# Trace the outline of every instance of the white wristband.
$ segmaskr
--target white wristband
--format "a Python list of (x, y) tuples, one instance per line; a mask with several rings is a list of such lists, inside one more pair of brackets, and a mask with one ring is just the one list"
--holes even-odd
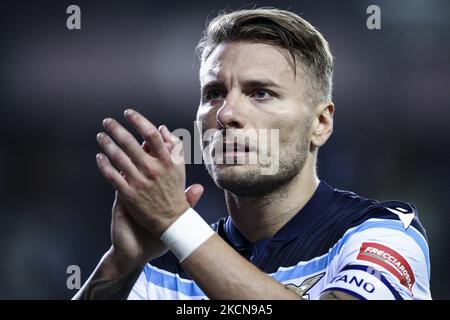
[(186, 259), (189, 255), (201, 245), (215, 233), (213, 230), (194, 209), (189, 208), (173, 223), (164, 232), (160, 238), (163, 242), (172, 252), (178, 259), (181, 262)]

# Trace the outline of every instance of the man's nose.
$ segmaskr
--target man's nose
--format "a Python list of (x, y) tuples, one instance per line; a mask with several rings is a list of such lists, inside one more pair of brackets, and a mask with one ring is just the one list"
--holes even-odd
[(218, 110), (216, 114), (216, 119), (219, 127), (224, 129), (233, 128), (240, 129), (245, 127), (246, 122), (244, 112), (244, 105), (239, 96), (229, 93), (224, 101), (222, 106)]

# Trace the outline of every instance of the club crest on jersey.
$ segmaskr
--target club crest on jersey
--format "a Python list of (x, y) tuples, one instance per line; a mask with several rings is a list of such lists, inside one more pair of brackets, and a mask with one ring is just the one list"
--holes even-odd
[(412, 292), (412, 286), (414, 285), (415, 279), (414, 274), (409, 264), (403, 256), (394, 250), (379, 243), (364, 242), (360, 249), (357, 259), (372, 262), (384, 268), (397, 278), (399, 279), (400, 283)]
[(285, 287), (290, 290), (294, 291), (299, 297), (305, 300), (309, 300), (309, 294), (307, 293), (313, 286), (317, 284), (324, 275), (326, 273), (321, 273), (319, 274), (314, 276), (306, 279), (298, 286), (294, 284), (286, 284)]

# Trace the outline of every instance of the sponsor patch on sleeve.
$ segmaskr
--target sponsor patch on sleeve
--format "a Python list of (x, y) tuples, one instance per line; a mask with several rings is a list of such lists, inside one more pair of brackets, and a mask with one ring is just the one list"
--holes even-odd
[(369, 261), (382, 267), (388, 271), (398, 279), (399, 279), (400, 283), (412, 292), (412, 288), (414, 284), (415, 280), (414, 274), (409, 264), (403, 256), (394, 250), (388, 247), (378, 243), (368, 242), (364, 242), (360, 248), (357, 260)]
[(322, 292), (322, 294), (329, 291), (341, 291), (363, 300), (404, 300), (399, 293), (380, 272), (371, 267), (359, 265), (349, 265), (342, 270), (327, 284)]

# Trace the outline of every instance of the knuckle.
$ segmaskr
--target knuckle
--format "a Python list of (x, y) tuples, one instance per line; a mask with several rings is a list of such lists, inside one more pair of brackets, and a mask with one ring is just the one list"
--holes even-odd
[(123, 146), (124, 150), (126, 147), (127, 151), (133, 144), (133, 143), (135, 140), (132, 136), (128, 136), (127, 134), (127, 136), (123, 138), (121, 142)]
[(128, 189), (122, 190), (121, 195), (124, 201), (128, 203), (132, 203), (134, 202), (136, 197), (134, 192), (131, 190), (127, 188)]
[(114, 185), (116, 181), (116, 179), (114, 175), (113, 176), (112, 172), (107, 172), (106, 174), (105, 172), (105, 177), (106, 179), (109, 183)]
[(173, 147), (172, 143), (168, 142), (164, 142), (164, 144), (166, 148), (169, 152), (173, 149)]
[(142, 166), (142, 169), (145, 175), (149, 177), (157, 177), (158, 173), (152, 165), (147, 162), (144, 162)]
[(144, 133), (144, 137), (146, 140), (150, 140), (155, 139), (158, 135), (159, 134), (158, 131), (154, 128), (147, 128)]
[(141, 194), (142, 195), (143, 195), (147, 194), (150, 186), (148, 182), (143, 179), (141, 180), (135, 181), (133, 184), (133, 190), (134, 190), (130, 195), (130, 197), (135, 198), (139, 198)]
[(161, 159), (161, 163), (162, 163), (164, 167), (169, 168), (171, 168), (173, 165), (173, 163), (171, 159), (171, 158), (170, 154), (168, 157), (164, 157)]
[(126, 145), (131, 145), (135, 139), (133, 139), (135, 138), (129, 135), (126, 135), (122, 140), (123, 144)]
[(114, 160), (115, 161), (120, 161), (122, 158), (122, 153), (117, 150), (111, 150), (110, 154), (110, 158)]

